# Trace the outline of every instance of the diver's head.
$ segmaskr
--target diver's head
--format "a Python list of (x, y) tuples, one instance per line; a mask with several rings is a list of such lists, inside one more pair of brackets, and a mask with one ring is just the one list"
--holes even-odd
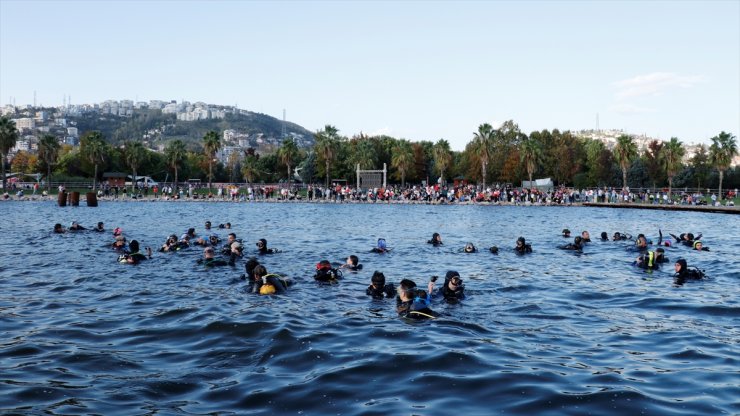
[(216, 245), (219, 241), (219, 240), (218, 236), (214, 235), (210, 235), (212, 236), (209, 236), (209, 243), (212, 245)]
[(63, 229), (62, 225), (60, 223), (56, 223), (54, 226), (54, 231), (62, 231)]
[(240, 242), (236, 241), (230, 244), (231, 252), (241, 255), (243, 251), (243, 246)]
[(381, 287), (385, 285), (385, 281), (386, 281), (385, 277), (383, 273), (379, 271), (375, 271), (372, 276), (371, 278), (371, 282), (373, 286), (377, 287)]
[(517, 248), (518, 247), (524, 247), (526, 243), (526, 242), (525, 238), (520, 236), (516, 241)]
[(581, 237), (585, 240), (586, 240), (590, 239), (590, 235), (588, 231), (584, 230), (583, 232), (582, 230)]
[(254, 274), (254, 270), (258, 265), (259, 267), (259, 263), (256, 258), (252, 257), (245, 262), (245, 271), (248, 278), (253, 278)]
[(386, 244), (386, 240), (383, 238), (379, 238), (377, 241), (377, 248), (383, 250), (385, 250), (387, 246)]
[(215, 256), (215, 250), (212, 248), (214, 247), (206, 247), (204, 250), (204, 257), (207, 259), (214, 258)]
[(397, 290), (398, 296), (404, 301), (413, 299), (416, 292), (416, 284), (412, 281), (408, 279), (402, 279)]
[(229, 233), (228, 236), (228, 241), (231, 242), (235, 241), (236, 240), (236, 236), (235, 233)]
[(441, 241), (441, 237), (439, 233), (435, 232), (434, 234), (433, 232), (432, 241), (435, 242), (439, 242)]
[(582, 244), (583, 240), (584, 239), (580, 236), (576, 236), (574, 239), (574, 244), (580, 246)]
[(608, 236), (606, 232), (601, 232), (601, 239), (604, 240), (608, 240)]
[(662, 248), (658, 248), (657, 247), (655, 257), (656, 255), (656, 260), (663, 259), (665, 256), (665, 250)]
[(693, 233), (687, 233), (686, 235), (686, 239), (689, 241), (693, 241), (694, 240), (694, 236)]
[(188, 235), (192, 237), (193, 236), (195, 236), (195, 229), (193, 228), (189, 228), (187, 232)]
[(264, 276), (268, 275), (267, 274), (266, 268), (264, 266), (260, 264), (255, 267), (253, 271), (253, 275), (255, 280), (260, 279)]
[(476, 249), (472, 242), (470, 242), (466, 244), (464, 248), (464, 252), (468, 253), (472, 253), (476, 251)]
[(167, 242), (169, 244), (176, 243), (178, 241), (177, 236), (173, 234), (168, 237)]
[(693, 249), (701, 251), (703, 246), (703, 243), (699, 240), (695, 241), (694, 241), (693, 245)]
[(569, 237), (571, 233), (571, 231), (570, 230), (566, 228), (567, 229), (563, 229), (562, 232), (563, 237)]
[(499, 249), (498, 248), (497, 246), (491, 246), (489, 249), (490, 252), (494, 254), (498, 254)]
[(685, 259), (681, 258), (676, 261), (675, 266), (675, 272), (680, 274), (681, 273), (686, 270), (687, 270), (687, 262)]
[(322, 260), (316, 264), (316, 270), (319, 271), (323, 271), (321, 270), (327, 271), (331, 269), (331, 263), (327, 260)]
[(212, 225), (210, 221), (206, 221), (205, 224), (205, 229), (210, 230)]
[(139, 242), (136, 240), (132, 240), (129, 244), (129, 248), (132, 253), (138, 252), (139, 250)]
[(260, 239), (256, 244), (257, 248), (260, 250), (265, 250), (267, 247), (267, 240), (263, 238), (264, 239)]
[(621, 233), (619, 232), (615, 232), (613, 236), (613, 239), (614, 241), (621, 240)]
[(359, 264), (359, 258), (355, 255), (350, 255), (348, 258), (348, 263), (355, 267)]
[(98, 229), (103, 229), (104, 227), (104, 223), (102, 222), (98, 222), (97, 225)]
[(113, 232), (113, 235), (116, 236), (121, 235), (123, 231), (120, 227), (116, 227)]

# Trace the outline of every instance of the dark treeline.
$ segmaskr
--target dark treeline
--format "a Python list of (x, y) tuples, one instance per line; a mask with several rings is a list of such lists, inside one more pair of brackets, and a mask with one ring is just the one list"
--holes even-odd
[[(711, 139), (711, 146), (701, 145), (697, 153), (685, 163), (686, 148), (677, 137), (666, 142), (654, 140), (641, 152), (631, 136), (622, 135), (611, 150), (601, 141), (577, 137), (569, 131), (545, 130), (524, 134), (513, 121), (507, 121), (497, 128), (483, 123), (474, 133), (463, 151), (452, 151), (447, 140), (413, 142), (388, 136), (343, 136), (335, 127), (328, 125), (314, 134), (314, 147), (301, 150), (289, 137), (274, 151), (258, 152), (251, 148), (231, 154), (223, 164), (215, 156), (222, 146), (220, 131), (205, 132), (201, 143), (170, 140), (162, 153), (146, 149), (140, 141), (108, 138), (98, 131), (88, 131), (81, 138), (79, 147), (60, 145), (53, 138), (41, 137), (37, 154), (18, 152), (9, 163), (12, 172), (44, 172), (56, 181), (93, 177), (99, 182), (103, 172), (116, 171), (151, 176), (160, 181), (181, 181), (198, 178), (204, 182), (224, 182), (275, 183), (296, 179), (295, 171), (303, 182), (325, 184), (338, 180), (356, 183), (356, 165), (363, 169), (378, 169), (387, 164), (390, 183), (411, 184), (463, 181), (488, 186), (499, 184), (520, 185), (523, 180), (548, 177), (558, 185), (579, 188), (605, 187), (660, 188), (694, 188), (733, 189), (740, 185), (737, 167), (729, 167), (737, 151), (736, 137), (723, 131)], [(12, 122), (4, 117), (0, 123), (2, 143), (3, 170), (8, 167), (4, 159), (18, 137)]]

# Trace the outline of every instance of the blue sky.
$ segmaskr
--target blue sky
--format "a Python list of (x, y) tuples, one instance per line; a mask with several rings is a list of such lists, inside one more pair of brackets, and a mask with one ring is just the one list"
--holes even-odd
[(201, 101), (234, 106), (282, 118), (284, 108), (288, 119), (313, 131), (331, 123), (345, 135), (383, 133), (412, 140), (449, 140), (454, 150), (462, 150), (480, 123), (498, 124), (512, 118), (525, 133), (543, 129), (577, 130), (595, 128), (597, 115), (601, 129), (613, 128), (665, 139), (675, 136), (687, 143), (705, 142), (724, 129), (737, 136), (740, 129), (740, 1), (662, 2), (614, 1), (431, 2), (351, 1), (302, 2), (192, 1), (66, 1), (0, 0), (0, 103), (32, 104), (35, 90), (38, 104), (61, 105), (66, 94), (77, 104), (99, 102), (109, 99)]

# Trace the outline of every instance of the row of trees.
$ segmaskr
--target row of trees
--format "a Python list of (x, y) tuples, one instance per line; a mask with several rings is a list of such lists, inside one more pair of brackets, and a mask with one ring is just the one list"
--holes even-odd
[[(710, 167), (717, 168), (720, 195), (724, 177), (737, 150), (736, 138), (725, 131), (712, 138), (712, 146), (701, 146), (688, 165), (683, 162), (686, 150), (682, 142), (674, 137), (669, 142), (653, 141), (640, 153), (633, 139), (626, 135), (619, 137), (614, 149), (608, 149), (602, 141), (579, 138), (568, 132), (543, 130), (524, 135), (513, 121), (506, 121), (498, 129), (487, 123), (480, 126), (462, 152), (451, 151), (448, 140), (412, 142), (387, 136), (369, 136), (361, 134), (350, 137), (341, 136), (336, 127), (328, 125), (315, 133), (315, 145), (309, 149), (299, 149), (289, 137), (274, 151), (258, 154), (253, 148), (231, 154), (224, 165), (215, 157), (222, 146), (219, 132), (207, 131), (200, 145), (174, 140), (169, 142), (162, 153), (150, 151), (137, 141), (125, 141), (122, 146), (114, 147), (96, 130), (82, 135), (79, 148), (60, 146), (53, 136), (41, 136), (38, 155), (16, 154), (12, 163), (13, 171), (45, 171), (48, 179), (54, 170), (58, 175), (93, 177), (95, 187), (103, 170), (144, 172), (159, 179), (171, 175), (177, 183), (183, 173), (189, 178), (207, 179), (210, 189), (214, 179), (223, 182), (275, 182), (293, 179), (293, 171), (296, 167), (305, 182), (312, 183), (321, 177), (326, 185), (337, 179), (354, 181), (357, 164), (362, 169), (374, 169), (385, 163), (390, 167), (391, 177), (401, 183), (456, 179), (476, 182), (485, 186), (492, 183), (517, 183), (526, 177), (531, 182), (534, 176), (551, 177), (559, 184), (579, 187), (610, 186), (655, 187), (667, 185), (670, 193), (675, 184), (700, 188), (714, 182)], [(4, 180), (7, 154), (19, 137), (12, 121), (3, 117), (0, 121), (0, 145)], [(736, 187), (738, 179), (734, 169), (729, 174)]]

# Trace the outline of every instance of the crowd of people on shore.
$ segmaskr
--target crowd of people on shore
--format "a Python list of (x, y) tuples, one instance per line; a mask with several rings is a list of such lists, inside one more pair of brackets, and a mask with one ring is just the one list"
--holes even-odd
[[(387, 281), (382, 271), (373, 272), (365, 293), (375, 299), (395, 298), (397, 311), (400, 316), (415, 319), (435, 318), (438, 314), (431, 309), (433, 301), (460, 302), (465, 298), (465, 286), (461, 276), (456, 270), (449, 270), (445, 275), (443, 283), (437, 288), (438, 276), (432, 276), (425, 289), (420, 287), (412, 279), (403, 279), (397, 286)], [(176, 234), (169, 235), (158, 251), (164, 253), (171, 253), (193, 248), (202, 249), (203, 255), (196, 262), (204, 267), (235, 266), (245, 258), (244, 242), (233, 232), (229, 232), (224, 242), (213, 229), (230, 230), (232, 226), (229, 222), (213, 227), (211, 221), (205, 221), (205, 233), (200, 237), (192, 226), (178, 238)], [(660, 268), (662, 264), (668, 263), (665, 248), (673, 246), (682, 246), (695, 251), (709, 251), (701, 240), (702, 234), (684, 233), (679, 235), (669, 234), (671, 238), (665, 239), (660, 229), (656, 244), (641, 233), (634, 238), (628, 233), (616, 232), (610, 237), (607, 232), (602, 232), (597, 240), (604, 242), (627, 242), (626, 252), (637, 254), (632, 266), (651, 272)], [(279, 249), (268, 247), (267, 240), (262, 238), (255, 243), (255, 255), (244, 261), (245, 273), (240, 276), (247, 284), (247, 292), (265, 295), (284, 294), (294, 285), (294, 279), (274, 273), (269, 273), (265, 265), (259, 262), (258, 257), (281, 253)], [(117, 262), (129, 264), (138, 264), (152, 258), (153, 250), (149, 247), (142, 248), (137, 240), (128, 241), (119, 226), (112, 231), (113, 239), (108, 246), (118, 254)], [(345, 272), (356, 273), (364, 268), (355, 254), (348, 256), (344, 264), (336, 265), (327, 260), (317, 262), (313, 279), (320, 284), (338, 284), (343, 278)], [(690, 267), (683, 257), (674, 263), (674, 284), (681, 285), (690, 280), (704, 279), (704, 272), (694, 267)], [(590, 233), (584, 230), (570, 241), (556, 248), (582, 253), (589, 244), (593, 244)], [(56, 223), (52, 233), (60, 234), (90, 231), (100, 233), (106, 233), (104, 223), (98, 222), (95, 227), (89, 229), (73, 221), (68, 228)], [(519, 237), (510, 250), (517, 255), (531, 255), (534, 250), (524, 237)], [(370, 252), (380, 256), (392, 251), (384, 238), (379, 238)], [(437, 232), (426, 242), (433, 247), (444, 247), (442, 236)], [(458, 250), (462, 253), (475, 253), (479, 251), (473, 242), (468, 242)], [(504, 249), (492, 245), (487, 251), (496, 256)], [(563, 229), (561, 235), (568, 241), (571, 237), (570, 229)]]

